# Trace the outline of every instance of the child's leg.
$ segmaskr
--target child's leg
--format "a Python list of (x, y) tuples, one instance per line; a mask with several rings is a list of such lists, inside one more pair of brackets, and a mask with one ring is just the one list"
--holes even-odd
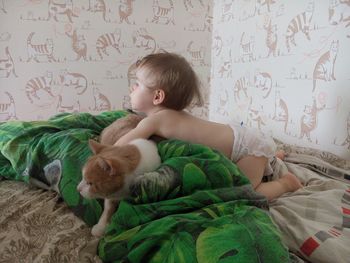
[(269, 201), (278, 197), (287, 192), (292, 192), (302, 187), (302, 186), (298, 179), (292, 173), (288, 173), (282, 177), (275, 181), (268, 182), (264, 183), (261, 182), (265, 168), (267, 164), (268, 159), (266, 157), (246, 156), (237, 162), (237, 165), (241, 170), (249, 179), (254, 189), (258, 192), (264, 195)]

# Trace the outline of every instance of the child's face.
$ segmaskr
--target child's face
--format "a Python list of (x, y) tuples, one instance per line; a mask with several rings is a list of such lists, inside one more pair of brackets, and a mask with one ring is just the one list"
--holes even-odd
[(146, 81), (145, 77), (147, 72), (146, 71), (148, 70), (142, 68), (137, 70), (136, 75), (136, 80), (134, 84), (133, 85), (132, 83), (130, 96), (132, 109), (135, 111), (146, 113), (154, 107), (153, 101), (154, 95), (154, 90), (146, 86), (147, 81)]

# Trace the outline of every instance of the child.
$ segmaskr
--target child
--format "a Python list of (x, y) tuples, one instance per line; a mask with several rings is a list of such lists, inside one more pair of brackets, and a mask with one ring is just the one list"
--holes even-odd
[(147, 116), (131, 131), (119, 139), (115, 145), (124, 145), (136, 138), (148, 138), (152, 135), (157, 135), (166, 138), (171, 138), (206, 145), (221, 152), (237, 164), (240, 169), (249, 179), (254, 189), (258, 192), (266, 196), (269, 201), (287, 192), (292, 192), (303, 187), (295, 175), (288, 173), (276, 181), (262, 183), (262, 178), (265, 172), (271, 172), (270, 161), (274, 156), (276, 148), (273, 140), (246, 128), (233, 124), (229, 125), (208, 121), (194, 117), (183, 110), (196, 98), (198, 103), (202, 103), (199, 87), (199, 82), (195, 73), (188, 62), (182, 57), (176, 54), (165, 53), (151, 54), (136, 63), (136, 82), (131, 88), (131, 104), (134, 111), (143, 113)]

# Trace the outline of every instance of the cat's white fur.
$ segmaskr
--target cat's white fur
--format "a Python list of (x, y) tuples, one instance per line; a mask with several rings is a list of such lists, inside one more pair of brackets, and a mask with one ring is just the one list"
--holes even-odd
[[(140, 153), (141, 157), (138, 164), (135, 169), (131, 174), (126, 174), (124, 183), (123, 188), (118, 191), (104, 200), (104, 210), (100, 218), (98, 223), (92, 228), (92, 234), (99, 237), (103, 235), (106, 227), (109, 222), (111, 215), (114, 212), (117, 201), (130, 195), (130, 187), (138, 176), (144, 173), (153, 171), (158, 168), (161, 163), (161, 159), (158, 153), (156, 143), (150, 140), (142, 139), (136, 139), (128, 143), (133, 145), (137, 148)], [(83, 197), (88, 198), (94, 198), (89, 191), (89, 187), (86, 182), (84, 178), (79, 184), (77, 189)]]

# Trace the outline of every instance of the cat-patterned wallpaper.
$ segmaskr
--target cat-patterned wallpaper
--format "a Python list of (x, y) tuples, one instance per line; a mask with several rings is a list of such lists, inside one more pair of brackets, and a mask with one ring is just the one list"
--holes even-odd
[[(212, 2), (207, 0), (6, 0), (0, 0), (0, 121), (15, 120), (35, 120), (46, 119), (55, 114), (62, 112), (88, 112), (97, 113), (108, 110), (129, 108), (129, 86), (134, 77), (133, 65), (140, 57), (162, 50), (180, 53), (189, 60), (200, 77), (205, 97), (208, 97), (210, 71), (212, 22)], [(200, 117), (208, 118), (208, 104), (203, 108), (192, 108), (192, 112)]]
[(233, 120), (262, 130), (285, 142), (330, 151), (350, 161), (350, 0), (220, 0), (215, 2), (213, 13), (211, 91), (209, 114), (210, 119), (226, 122)]

